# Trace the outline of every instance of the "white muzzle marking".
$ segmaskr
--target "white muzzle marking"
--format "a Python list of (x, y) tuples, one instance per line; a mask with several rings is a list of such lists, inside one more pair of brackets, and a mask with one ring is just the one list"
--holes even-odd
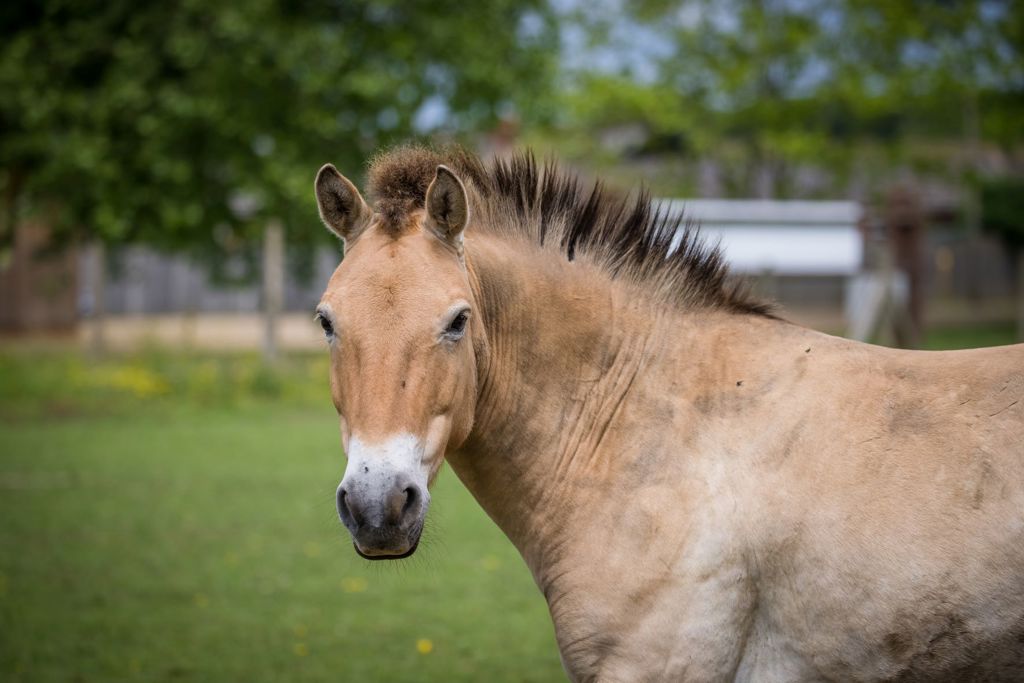
[(424, 446), (419, 439), (410, 434), (398, 434), (378, 443), (367, 444), (358, 437), (352, 436), (349, 441), (347, 455), (348, 461), (343, 478), (339, 486), (360, 489), (364, 495), (382, 497), (388, 493), (396, 478), (402, 475), (420, 488), (426, 496), (429, 471), (429, 464), (424, 461)]

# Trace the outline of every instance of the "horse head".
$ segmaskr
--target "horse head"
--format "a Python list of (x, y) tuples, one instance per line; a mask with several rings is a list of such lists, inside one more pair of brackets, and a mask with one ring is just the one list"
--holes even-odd
[(345, 257), (331, 278), (316, 312), (330, 347), (332, 398), (339, 416), (342, 444), (349, 460), (336, 497), (338, 515), (351, 534), (358, 554), (368, 559), (398, 559), (416, 551), (430, 502), (429, 489), (448, 451), (466, 440), (473, 422), (478, 379), (477, 358), (483, 339), (463, 250), (463, 233), (470, 217), (465, 185), (447, 166), (436, 166), (422, 201), (396, 203), (384, 199), (371, 209), (354, 185), (329, 164), (316, 175), (315, 191), (321, 218), (327, 227), (344, 241)]

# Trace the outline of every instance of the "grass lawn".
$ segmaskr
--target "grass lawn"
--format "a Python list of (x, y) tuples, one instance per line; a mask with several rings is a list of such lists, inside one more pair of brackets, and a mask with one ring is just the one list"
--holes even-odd
[(1012, 322), (981, 325), (972, 327), (928, 329), (925, 340), (925, 348), (932, 350), (948, 350), (1007, 345), (1016, 343), (1016, 328)]
[[(371, 563), (357, 558), (334, 512), (334, 491), (344, 466), (321, 359), (303, 359), (287, 372), (262, 377), (246, 359), (125, 359), (96, 364), (75, 357), (8, 355), (0, 358), (0, 605), (0, 681), (564, 681), (544, 601), (514, 549), (448, 470), (439, 479), (425, 539), (416, 555), (403, 563)], [(61, 392), (59, 376), (72, 377)]]

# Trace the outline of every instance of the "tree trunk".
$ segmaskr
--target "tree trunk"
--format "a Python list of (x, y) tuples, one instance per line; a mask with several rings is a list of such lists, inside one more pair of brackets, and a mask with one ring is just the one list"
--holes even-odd
[(1024, 246), (1020, 246), (1017, 250), (1017, 333), (1016, 338), (1018, 342), (1024, 342)]
[(22, 187), (26, 178), (26, 174), (20, 168), (16, 167), (9, 171), (8, 181), (5, 189), (3, 211), (0, 224), (0, 259), (4, 251), (13, 248), (18, 209), (18, 203)]
[(101, 241), (97, 240), (90, 247), (90, 280), (89, 284), (92, 302), (92, 308), (90, 317), (91, 325), (89, 347), (93, 355), (100, 356), (105, 353), (107, 344), (105, 331), (106, 313), (106, 294), (105, 290), (107, 266), (106, 261), (106, 247)]
[[(966, 254), (968, 265), (967, 297), (974, 304), (979, 303), (981, 298), (980, 278), (984, 267), (981, 257), (981, 210), (979, 193), (975, 179), (975, 175), (980, 166), (981, 150), (980, 117), (977, 92), (970, 86), (963, 100), (964, 141), (967, 151), (967, 161), (961, 179), (964, 199), (963, 204), (963, 217), (967, 239)], [(973, 305), (969, 307), (971, 311), (979, 311), (981, 306)]]
[(284, 282), (284, 251), (283, 228), (279, 221), (273, 220), (266, 225), (264, 235), (263, 272), (264, 334), (264, 357), (267, 362), (273, 362), (277, 357), (279, 349), (277, 330), (278, 318), (282, 309)]
[(186, 285), (186, 296), (182, 324), (182, 348), (190, 352), (194, 351), (196, 347), (199, 303), (198, 286), (197, 282), (190, 278)]

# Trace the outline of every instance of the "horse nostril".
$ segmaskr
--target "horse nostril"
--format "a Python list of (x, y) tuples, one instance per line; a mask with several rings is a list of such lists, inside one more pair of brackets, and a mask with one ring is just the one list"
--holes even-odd
[(351, 503), (344, 488), (340, 488), (338, 492), (338, 509), (343, 519), (347, 517), (350, 520), (358, 524), (359, 522), (357, 516), (350, 503)]
[(404, 518), (417, 503), (419, 499), (419, 494), (416, 488), (412, 486), (408, 486), (404, 491), (406, 499), (402, 509), (402, 515)]

